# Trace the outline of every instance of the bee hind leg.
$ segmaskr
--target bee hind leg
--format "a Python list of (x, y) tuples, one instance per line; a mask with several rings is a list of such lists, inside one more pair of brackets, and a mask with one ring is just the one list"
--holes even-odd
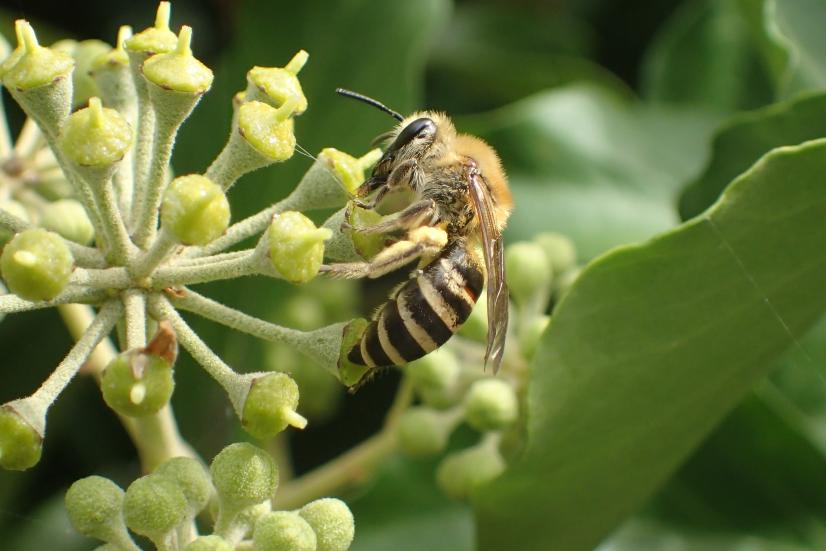
[(427, 226), (422, 226), (411, 231), (405, 239), (396, 242), (382, 250), (370, 262), (362, 262), (340, 263), (322, 266), (320, 271), (336, 278), (352, 279), (365, 278), (376, 278), (396, 270), (421, 257), (427, 257), (437, 254), (447, 244), (447, 234), (443, 229)]

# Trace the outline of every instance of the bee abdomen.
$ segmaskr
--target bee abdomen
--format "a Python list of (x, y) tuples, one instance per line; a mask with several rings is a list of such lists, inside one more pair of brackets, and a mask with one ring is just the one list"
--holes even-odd
[(454, 243), (423, 269), (419, 276), (407, 282), (381, 309), (376, 317), (368, 326), (358, 344), (352, 348), (347, 359), (355, 364), (376, 367), (400, 365), (417, 359), (434, 350), (446, 342), (468, 318), (484, 284), (484, 276), (477, 261), (465, 248), (463, 243)]

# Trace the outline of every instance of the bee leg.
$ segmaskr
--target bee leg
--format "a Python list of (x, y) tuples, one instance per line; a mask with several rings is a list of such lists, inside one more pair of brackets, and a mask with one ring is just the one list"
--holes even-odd
[(447, 235), (444, 230), (430, 226), (422, 226), (411, 231), (406, 239), (398, 241), (382, 250), (369, 262), (340, 263), (322, 266), (321, 271), (337, 278), (354, 279), (367, 277), (376, 278), (398, 269), (418, 258), (437, 254), (447, 243)]
[(425, 199), (416, 202), (410, 205), (396, 215), (373, 225), (357, 227), (352, 227), (353, 231), (363, 234), (387, 233), (399, 230), (408, 230), (422, 226), (432, 224), (436, 211), (436, 207), (433, 199)]

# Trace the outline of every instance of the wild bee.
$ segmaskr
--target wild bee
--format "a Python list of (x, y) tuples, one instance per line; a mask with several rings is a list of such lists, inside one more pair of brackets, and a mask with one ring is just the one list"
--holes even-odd
[(387, 246), (368, 262), (336, 263), (322, 268), (332, 276), (347, 278), (376, 278), (418, 260), (418, 265), (407, 282), (398, 287), (377, 313), (347, 357), (350, 362), (372, 368), (399, 365), (418, 359), (445, 343), (467, 319), (487, 280), (488, 331), (485, 364), (492, 362), (494, 372), (498, 371), (502, 358), (508, 321), (508, 292), (505, 279), (502, 232), (513, 205), (512, 197), (498, 156), (490, 146), (477, 137), (458, 133), (450, 119), (443, 113), (424, 111), (404, 117), (375, 100), (346, 90), (338, 89), (337, 93), (373, 105), (400, 121), (395, 129), (379, 138), (389, 144), (369, 177), (356, 191), (360, 200), (355, 203), (362, 208), (374, 208), (388, 192), (407, 188), (413, 192), (414, 200), (405, 208), (374, 225), (351, 229), (366, 234), (384, 234), (403, 231), (405, 236)]

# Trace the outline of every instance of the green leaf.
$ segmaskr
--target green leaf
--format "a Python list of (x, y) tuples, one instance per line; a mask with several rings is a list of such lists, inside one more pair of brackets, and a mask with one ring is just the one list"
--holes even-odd
[(582, 85), (566, 87), (540, 94), (498, 110), (457, 121), (460, 130), (476, 134), (490, 142), (499, 152), (509, 176), (515, 199), (515, 211), (509, 222), (509, 239), (528, 239), (540, 231), (558, 231), (574, 239), (581, 257), (590, 258), (614, 246), (646, 238), (677, 224), (675, 197), (681, 182), (697, 171), (704, 161), (706, 138), (715, 124), (715, 118), (701, 111), (651, 107), (629, 101), (603, 89)]
[(795, 342), (826, 310), (826, 248), (826, 188), (821, 177), (826, 171), (826, 140), (776, 150), (735, 181), (711, 211), (641, 245), (618, 248), (588, 266), (557, 308), (534, 361), (528, 400), (528, 443), (524, 453), (503, 476), (481, 492), (476, 503), (481, 549), (590, 549), (632, 511), (640, 507), (711, 430), (768, 371), (776, 357)]
[(705, 0), (685, 3), (658, 33), (643, 62), (643, 96), (654, 101), (692, 104), (713, 108), (722, 112), (758, 107), (771, 102), (774, 91), (773, 81), (752, 32), (748, 18), (744, 16), (737, 2)]
[(687, 185), (680, 199), (680, 215), (684, 220), (697, 215), (714, 203), (728, 183), (773, 148), (785, 145), (791, 145), (826, 136), (826, 94), (817, 94), (773, 105), (759, 110), (734, 117), (724, 124), (716, 133), (713, 140), (711, 158), (702, 175)]

